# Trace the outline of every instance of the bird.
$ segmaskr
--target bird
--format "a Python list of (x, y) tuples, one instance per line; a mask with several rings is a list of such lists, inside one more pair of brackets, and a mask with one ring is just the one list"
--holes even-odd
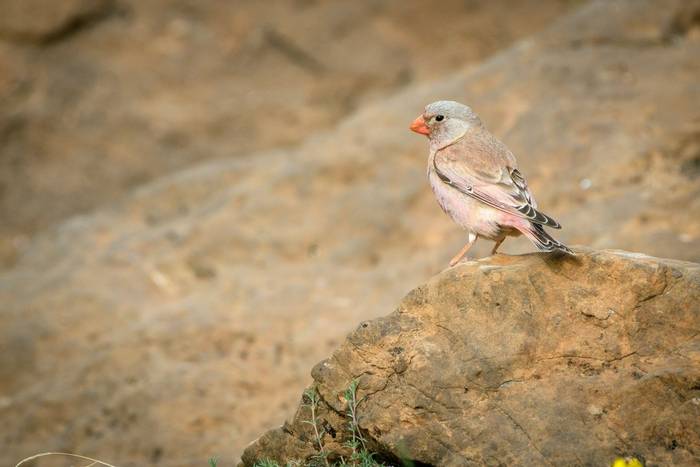
[(499, 247), (507, 237), (524, 235), (541, 251), (548, 252), (557, 251), (574, 256), (572, 249), (551, 236), (543, 227), (561, 229), (560, 224), (551, 217), (540, 211), (523, 175), (518, 168), (516, 158), (506, 145), (488, 131), (477, 114), (468, 106), (455, 101), (441, 100), (427, 105), (422, 113), (410, 124), (410, 130), (429, 137), (428, 176), (429, 182), (439, 204), (445, 213), (468, 233), (467, 243), (448, 263), (453, 266), (462, 260), (479, 237), (495, 241), (491, 254), (496, 255)]

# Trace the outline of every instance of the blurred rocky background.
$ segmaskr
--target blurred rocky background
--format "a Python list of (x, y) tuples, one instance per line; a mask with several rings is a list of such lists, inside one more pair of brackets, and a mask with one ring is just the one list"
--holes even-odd
[(367, 102), (416, 82), (427, 82), (488, 56), (518, 39), (539, 30), (576, 3), (568, 0), (507, 2), (445, 0), (438, 8), (428, 8), (420, 1), (379, 1), (357, 2), (300, 0), (266, 2), (239, 0), (147, 0), (1, 0), (0, 5), (0, 199), (0, 241), (3, 264), (11, 263), (31, 235), (72, 216), (121, 199), (134, 188), (169, 173), (209, 160), (225, 158), (249, 158), (259, 150), (295, 146), (313, 134), (327, 130)]
[[(0, 0), (0, 419), (0, 463), (9, 465), (36, 452), (54, 450), (83, 453), (119, 465), (202, 466), (211, 455), (231, 465), (250, 441), (291, 414), (313, 364), (328, 354), (359, 321), (390, 312), (407, 291), (444, 268), (465, 237), (438, 208), (425, 179), (426, 142), (406, 129), (425, 104), (440, 97), (468, 102), (515, 153), (542, 207), (565, 226), (558, 236), (569, 243), (630, 250), (677, 259), (700, 260), (700, 2), (679, 0), (547, 1), (324, 1)], [(508, 241), (502, 251), (516, 253), (532, 250), (524, 241)], [(485, 241), (475, 253), (485, 255), (491, 247)]]

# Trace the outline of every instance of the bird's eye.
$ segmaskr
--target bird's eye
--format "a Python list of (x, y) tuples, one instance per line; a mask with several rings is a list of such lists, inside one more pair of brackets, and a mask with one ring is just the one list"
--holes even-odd
[(438, 115), (435, 117), (435, 121), (439, 122), (444, 120), (444, 116), (442, 115)]

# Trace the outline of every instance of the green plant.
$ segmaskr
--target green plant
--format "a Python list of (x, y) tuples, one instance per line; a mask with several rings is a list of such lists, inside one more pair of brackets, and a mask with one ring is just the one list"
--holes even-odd
[[(388, 467), (374, 459), (375, 454), (369, 452), (366, 441), (360, 429), (358, 422), (358, 408), (365, 398), (357, 398), (357, 392), (359, 384), (358, 380), (352, 380), (344, 393), (344, 398), (347, 404), (346, 417), (351, 438), (347, 441), (346, 445), (351, 451), (350, 457), (346, 459), (341, 457), (339, 462), (330, 463), (328, 459), (328, 453), (323, 443), (323, 437), (327, 431), (319, 424), (318, 409), (321, 398), (314, 388), (306, 390), (303, 397), (303, 405), (309, 409), (310, 419), (301, 421), (311, 426), (313, 430), (315, 446), (319, 452), (315, 459), (327, 467)], [(281, 467), (279, 462), (267, 459), (255, 462), (254, 467)], [(286, 463), (285, 467), (314, 467), (318, 462), (303, 464), (299, 462)]]
[(307, 401), (304, 405), (310, 409), (311, 416), (310, 420), (304, 420), (303, 422), (313, 427), (316, 444), (319, 451), (318, 458), (323, 461), (323, 462), (326, 467), (331, 467), (323, 443), (323, 436), (326, 430), (322, 427), (319, 429), (316, 410), (317, 412), (318, 405), (320, 398), (318, 394), (314, 388), (305, 391), (303, 400)]
[(347, 404), (346, 418), (348, 419), (348, 426), (352, 438), (347, 442), (347, 446), (353, 451), (348, 462), (343, 462), (341, 466), (378, 467), (384, 467), (384, 464), (380, 463), (374, 459), (374, 454), (369, 452), (367, 448), (367, 443), (361, 432), (358, 421), (358, 407), (365, 397), (357, 399), (357, 391), (359, 384), (358, 380), (354, 379), (350, 384), (343, 394)]
[(344, 397), (348, 406), (346, 413), (350, 430), (353, 439), (349, 442), (350, 446), (353, 450), (357, 450), (359, 447), (366, 451), (366, 442), (360, 431), (357, 416), (357, 408), (364, 398), (358, 400), (357, 397), (358, 380), (353, 380), (345, 391)]
[[(263, 459), (265, 460), (257, 461), (254, 465), (254, 467), (281, 467), (279, 463), (275, 461), (268, 459)], [(285, 464), (285, 467), (305, 467), (301, 462), (297, 461), (290, 461)]]
[(265, 460), (257, 461), (254, 465), (254, 467), (280, 467), (278, 463), (274, 461), (267, 459), (263, 459)]

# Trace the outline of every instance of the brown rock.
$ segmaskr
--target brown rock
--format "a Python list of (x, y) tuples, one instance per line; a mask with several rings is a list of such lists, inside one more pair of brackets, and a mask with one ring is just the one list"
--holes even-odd
[[(325, 435), (326, 449), (332, 457), (340, 454), (331, 447), (349, 438), (342, 394), (353, 379), (359, 381), (359, 425), (370, 446), (384, 459), (407, 459), (431, 465), (607, 465), (618, 455), (633, 455), (647, 460), (647, 465), (693, 465), (700, 452), (700, 265), (654, 258), (620, 251), (579, 250), (576, 258), (535, 254), (518, 257), (498, 257), (468, 263), (446, 271), (409, 293), (392, 315), (362, 323), (330, 357), (313, 368), (314, 386), (322, 398), (321, 419), (332, 423), (336, 436)], [(311, 451), (305, 421), (309, 415), (300, 409), (290, 425), (266, 434), (243, 453), (243, 465), (252, 466), (255, 460), (269, 458), (282, 461), (308, 458)]]
[(0, 40), (5, 40), (14, 43), (29, 43), (45, 46), (70, 37), (84, 29), (88, 29), (101, 21), (118, 12), (115, 0), (65, 0), (58, 2), (52, 2), (44, 0), (1, 0), (0, 5), (2, 12), (0, 19)]

